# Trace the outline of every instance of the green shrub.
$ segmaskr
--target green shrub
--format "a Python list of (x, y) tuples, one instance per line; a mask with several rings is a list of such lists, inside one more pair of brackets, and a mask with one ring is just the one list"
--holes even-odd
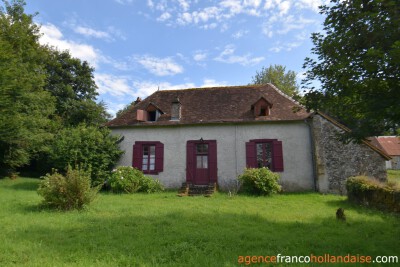
[(396, 184), (390, 183), (381, 183), (375, 179), (363, 176), (358, 176), (356, 177), (351, 177), (347, 179), (346, 186), (349, 201), (366, 206), (374, 207), (382, 210), (386, 210), (396, 212), (400, 212), (400, 190)]
[(83, 166), (86, 170), (91, 169), (92, 184), (95, 185), (103, 184), (106, 179), (110, 176), (112, 168), (113, 168), (123, 152), (119, 148), (118, 144), (121, 139), (120, 137), (112, 136), (109, 129), (105, 128), (100, 128), (93, 126), (87, 126), (82, 124), (74, 128), (68, 128), (64, 129), (58, 133), (52, 146), (49, 159), (49, 165), (57, 169), (61, 170), (69, 165), (74, 165)]
[(44, 198), (43, 203), (46, 206), (62, 210), (81, 209), (93, 201), (100, 187), (91, 188), (91, 181), (90, 172), (80, 169), (73, 169), (69, 166), (65, 176), (55, 171), (51, 174), (47, 174), (41, 182), (38, 189), (38, 194)]
[(237, 177), (241, 184), (241, 188), (240, 191), (248, 194), (263, 195), (270, 195), (274, 193), (280, 192), (281, 188), (282, 187), (278, 184), (279, 176), (277, 173), (274, 173), (267, 168), (247, 168), (241, 176)]
[(143, 172), (135, 168), (127, 166), (121, 166), (112, 172), (110, 179), (108, 180), (108, 184), (113, 192), (117, 193), (121, 193), (123, 192), (127, 193), (144, 192), (148, 193), (159, 192), (165, 189), (160, 182), (144, 175)]

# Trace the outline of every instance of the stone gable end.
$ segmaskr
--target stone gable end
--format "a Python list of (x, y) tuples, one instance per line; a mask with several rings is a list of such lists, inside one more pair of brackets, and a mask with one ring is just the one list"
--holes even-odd
[(382, 181), (386, 181), (387, 175), (385, 165), (385, 159), (378, 153), (365, 144), (351, 143), (345, 144), (338, 139), (338, 135), (344, 131), (319, 114), (313, 115), (312, 124), (313, 137), (315, 145), (314, 149), (316, 162), (316, 182), (318, 191), (326, 193), (333, 193), (346, 194), (345, 184), (348, 177), (359, 175), (364, 175), (374, 177)]

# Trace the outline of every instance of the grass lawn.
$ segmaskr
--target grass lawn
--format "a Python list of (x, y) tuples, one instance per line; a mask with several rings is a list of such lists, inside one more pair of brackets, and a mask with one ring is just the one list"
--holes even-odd
[[(102, 193), (87, 211), (58, 212), (38, 209), (41, 198), (36, 193), (38, 179), (19, 178), (16, 180), (0, 179), (0, 196), (1, 200), (0, 213), (0, 266), (202, 266), (238, 266), (237, 260), (240, 255), (304, 255), (329, 253), (335, 255), (359, 254), (364, 255), (400, 255), (400, 220), (398, 216), (367, 209), (347, 203), (345, 197), (312, 193), (279, 195), (271, 197), (250, 197), (240, 196), (230, 197), (221, 192), (210, 198), (200, 197), (176, 197), (176, 192), (169, 192), (151, 195), (140, 194), (134, 195), (114, 195)], [(344, 207), (348, 222), (336, 221), (335, 212), (338, 207)], [(252, 266), (268, 266), (266, 263)]]
[(400, 185), (400, 170), (387, 170), (388, 176), (388, 181), (394, 182)]

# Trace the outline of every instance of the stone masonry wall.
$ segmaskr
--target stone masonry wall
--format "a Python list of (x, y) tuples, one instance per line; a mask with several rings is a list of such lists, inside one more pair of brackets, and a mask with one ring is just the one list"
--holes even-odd
[(377, 178), (382, 181), (386, 181), (386, 176), (385, 159), (379, 154), (368, 146), (364, 144), (351, 143), (345, 144), (338, 140), (338, 134), (344, 131), (320, 115), (316, 114), (312, 120), (312, 128), (314, 141), (315, 151), (317, 187), (320, 192), (329, 193), (346, 194), (345, 184), (348, 177), (359, 175), (365, 175)]

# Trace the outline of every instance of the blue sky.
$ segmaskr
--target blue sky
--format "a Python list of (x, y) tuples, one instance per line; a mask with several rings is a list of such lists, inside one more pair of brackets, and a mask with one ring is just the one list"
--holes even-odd
[(203, 0), (99, 0), (59, 1), (49, 0), (31, 1), (27, 0), (26, 13), (40, 12), (35, 21), (41, 25), (42, 37), (40, 42), (50, 44), (63, 50), (68, 49), (73, 56), (89, 62), (95, 69), (95, 79), (100, 92), (99, 100), (103, 100), (107, 105), (109, 112), (113, 114), (138, 97), (144, 98), (157, 90), (174, 89), (224, 85), (244, 85), (249, 83), (257, 71), (272, 64), (280, 64), (298, 73), (299, 81), (303, 71), (302, 67), (305, 57), (310, 56), (312, 45), (310, 38), (311, 33), (321, 31), (323, 18), (318, 12), (318, 6), (329, 1), (326, 0), (225, 0), (221, 1)]

